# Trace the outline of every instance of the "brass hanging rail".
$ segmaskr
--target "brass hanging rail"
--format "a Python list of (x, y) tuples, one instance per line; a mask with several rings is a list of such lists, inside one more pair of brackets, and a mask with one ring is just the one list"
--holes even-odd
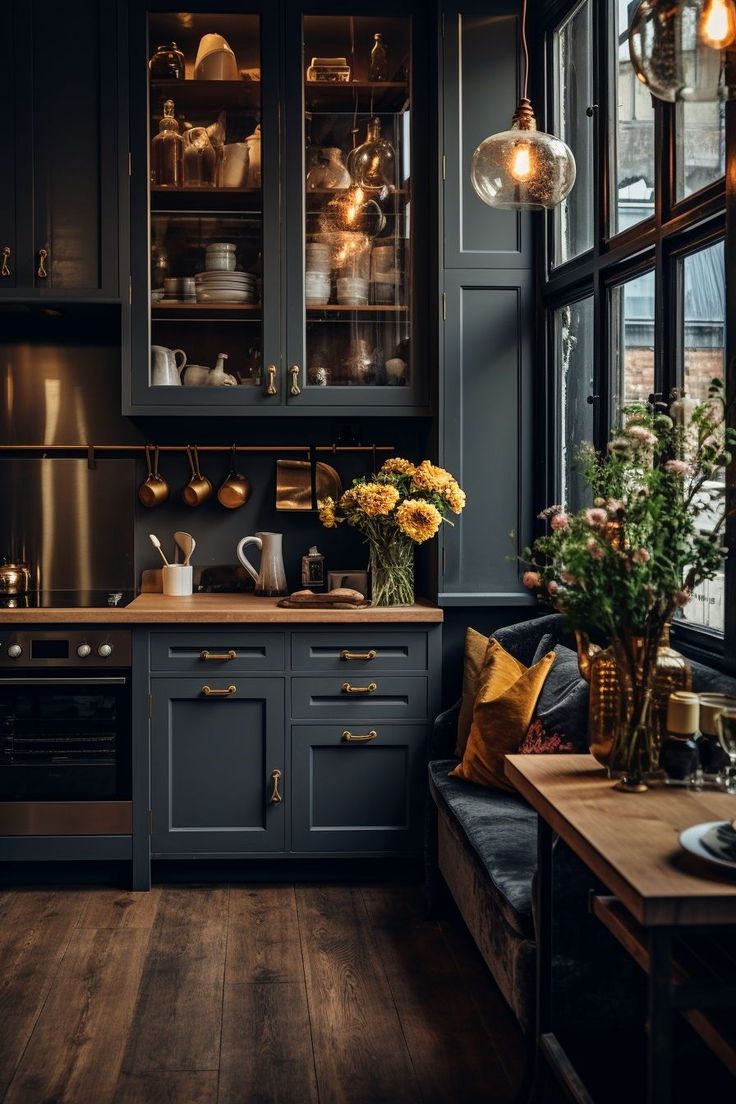
[[(146, 444), (94, 445), (71, 444), (67, 445), (54, 444), (50, 445), (31, 444), (17, 445), (1, 444), (0, 452), (71, 452), (78, 451), (83, 454), (109, 452), (127, 452), (144, 453)], [(395, 452), (395, 446), (383, 445), (333, 445), (314, 446), (314, 452), (337, 454), (343, 452)], [(301, 452), (308, 454), (313, 446), (303, 445), (235, 445), (236, 452), (270, 453)], [(233, 445), (198, 445), (198, 452), (232, 452)], [(159, 452), (186, 452), (187, 445), (158, 445)]]

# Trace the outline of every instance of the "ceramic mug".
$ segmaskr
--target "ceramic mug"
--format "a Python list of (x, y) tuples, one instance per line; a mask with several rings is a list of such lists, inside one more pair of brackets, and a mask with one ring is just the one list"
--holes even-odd
[(169, 564), (162, 567), (162, 582), (163, 594), (167, 596), (191, 596), (193, 592), (193, 569), (191, 565)]
[(149, 509), (165, 502), (169, 496), (169, 487), (166, 481), (159, 473), (159, 447), (151, 445), (145, 445), (145, 451), (148, 473), (146, 480), (140, 486), (138, 490), (138, 496), (141, 503)]
[(189, 481), (182, 490), (182, 498), (185, 504), (191, 507), (195, 507), (200, 505), (213, 495), (213, 487), (209, 479), (201, 473), (198, 454), (196, 446), (187, 446), (187, 456), (190, 464), (191, 474)]

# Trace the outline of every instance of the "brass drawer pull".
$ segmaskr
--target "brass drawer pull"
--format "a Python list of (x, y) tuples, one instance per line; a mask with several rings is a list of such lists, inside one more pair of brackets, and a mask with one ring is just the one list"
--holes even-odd
[(374, 729), (365, 734), (354, 734), (347, 730), (342, 732), (342, 742), (368, 742), (377, 738), (378, 734)]
[(200, 659), (206, 661), (230, 661), (237, 658), (237, 654), (234, 649), (230, 649), (225, 653), (214, 653), (207, 650), (200, 651)]
[(267, 384), (264, 392), (266, 396), (276, 396), (278, 392), (276, 384), (276, 377), (277, 367), (273, 364), (267, 365)]
[(10, 245), (5, 245), (2, 250), (2, 264), (0, 268), (0, 276), (4, 277), (8, 277), (12, 274), (8, 262), (12, 251)]
[(352, 686), (348, 681), (342, 684), (342, 692), (349, 694), (370, 694), (374, 692), (378, 689), (378, 684), (375, 682), (371, 682), (366, 686)]
[(209, 685), (204, 685), (201, 690), (201, 694), (206, 697), (215, 696), (229, 696), (235, 694), (238, 688), (233, 684), (232, 684), (226, 688), (222, 689), (211, 688)]
[(352, 652), (348, 650), (342, 650), (340, 654), (340, 659), (347, 661), (370, 661), (376, 658), (377, 654), (376, 650), (372, 649), (366, 652)]
[(272, 784), (272, 790), (270, 798), (270, 803), (273, 804), (282, 803), (283, 798), (279, 788), (279, 784), (282, 778), (282, 772), (276, 768), (271, 774)]
[(289, 368), (291, 379), (290, 394), (295, 397), (301, 394), (301, 390), (299, 386), (300, 367), (296, 363)]
[(45, 279), (49, 276), (46, 267), (46, 262), (49, 255), (47, 249), (43, 248), (38, 251), (38, 265), (36, 274), (38, 278)]

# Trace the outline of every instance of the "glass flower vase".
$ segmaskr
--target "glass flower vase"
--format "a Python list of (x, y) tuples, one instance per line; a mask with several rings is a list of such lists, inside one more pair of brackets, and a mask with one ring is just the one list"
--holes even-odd
[(653, 642), (645, 637), (634, 636), (615, 638), (611, 645), (617, 663), (619, 686), (619, 710), (608, 767), (609, 775), (620, 778), (616, 787), (627, 792), (640, 793), (648, 789), (645, 778), (657, 756), (652, 746), (649, 718), (651, 701), (656, 679), (658, 633)]
[(382, 538), (376, 537), (370, 539), (370, 565), (372, 605), (377, 606), (390, 606), (411, 605), (414, 601), (414, 544), (408, 537), (391, 533)]

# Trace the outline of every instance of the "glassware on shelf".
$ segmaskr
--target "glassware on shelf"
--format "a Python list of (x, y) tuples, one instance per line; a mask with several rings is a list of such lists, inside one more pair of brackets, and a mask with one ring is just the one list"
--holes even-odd
[(350, 174), (345, 166), (341, 149), (336, 147), (330, 147), (311, 151), (311, 166), (306, 177), (306, 187), (308, 191), (335, 191), (348, 189), (352, 183)]
[(736, 708), (725, 708), (717, 717), (719, 741), (723, 750), (729, 758), (729, 764), (726, 777), (726, 788), (728, 793), (736, 794)]
[(163, 245), (154, 240), (151, 249), (151, 289), (157, 291), (163, 291), (164, 285), (164, 280), (169, 276), (169, 261), (167, 252)]
[(174, 115), (174, 100), (167, 99), (164, 104), (164, 114), (159, 123), (159, 133), (153, 137), (151, 145), (151, 184), (161, 187), (180, 187), (183, 179), (183, 166), (184, 138), (179, 132), (179, 124)]
[(373, 382), (374, 377), (372, 352), (368, 340), (362, 337), (356, 337), (351, 341), (347, 358), (345, 362), (346, 382), (356, 386), (366, 386)]
[(370, 82), (380, 82), (388, 80), (388, 63), (386, 47), (383, 42), (382, 34), (374, 33), (374, 44), (371, 50), (370, 59), (369, 76)]
[(149, 61), (150, 79), (185, 80), (185, 63), (184, 54), (178, 48), (176, 43), (172, 41), (167, 45), (159, 45)]
[(253, 133), (244, 139), (248, 152), (248, 164), (247, 187), (250, 189), (257, 189), (261, 187), (261, 127), (259, 123), (255, 128)]
[(222, 187), (224, 183), (223, 177), (224, 171), (224, 162), (226, 127), (226, 112), (221, 112), (217, 120), (206, 128), (207, 134), (215, 152), (216, 159), (215, 180), (216, 187)]
[(397, 176), (396, 154), (392, 143), (382, 136), (380, 118), (374, 117), (367, 125), (366, 140), (352, 152), (350, 159), (350, 169), (354, 182), (364, 188), (372, 190), (395, 189)]
[(247, 188), (249, 159), (248, 156), (248, 148), (244, 142), (237, 142), (224, 145), (224, 152), (222, 186), (226, 188)]
[(185, 132), (184, 139), (183, 164), (183, 179), (185, 187), (214, 187), (216, 183), (217, 167), (217, 159), (215, 150), (211, 142), (206, 127), (193, 127)]

